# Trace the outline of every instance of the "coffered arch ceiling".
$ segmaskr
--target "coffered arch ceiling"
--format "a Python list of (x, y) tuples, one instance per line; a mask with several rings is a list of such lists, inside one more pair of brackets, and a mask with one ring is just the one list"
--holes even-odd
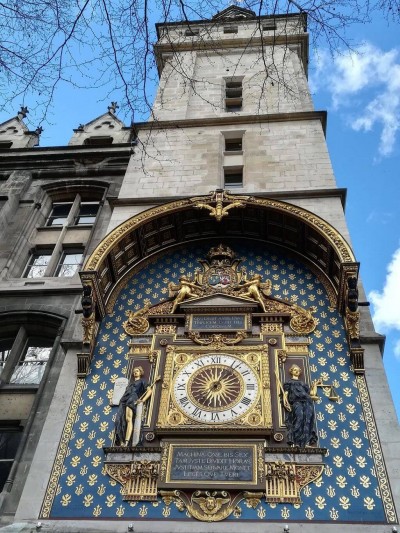
[[(269, 245), (282, 247), (313, 265), (325, 278), (331, 288), (331, 295), (340, 309), (343, 308), (346, 274), (358, 275), (358, 267), (352, 249), (343, 237), (327, 222), (313, 213), (299, 207), (280, 201), (254, 197), (235, 197), (240, 199), (244, 206), (230, 209), (220, 222), (210, 215), (210, 210), (196, 208), (193, 199), (183, 199), (152, 208), (135, 216), (123, 223), (106, 236), (89, 258), (81, 275), (83, 280), (91, 278), (95, 285), (98, 299), (104, 309), (113, 292), (124, 283), (131, 271), (145, 261), (169, 248), (203, 240), (217, 241), (241, 239), (251, 239), (263, 242)], [(212, 196), (204, 196), (202, 202), (212, 204)]]

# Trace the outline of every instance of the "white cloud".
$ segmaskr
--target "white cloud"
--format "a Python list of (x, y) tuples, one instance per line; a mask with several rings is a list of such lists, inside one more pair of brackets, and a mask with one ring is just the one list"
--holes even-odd
[(400, 340), (398, 340), (395, 344), (394, 349), (394, 353), (397, 358), (400, 358)]
[(394, 217), (394, 213), (392, 212), (380, 211), (382, 210), (380, 210), (375, 209), (369, 213), (366, 220), (369, 223), (379, 223), (385, 225), (386, 225), (393, 222)]
[[(387, 273), (385, 282), (382, 292), (374, 291), (370, 292), (369, 297), (374, 306), (373, 319), (377, 328), (387, 332), (392, 329), (400, 331), (400, 308), (399, 304), (400, 298), (400, 247), (394, 254), (390, 263), (387, 268)], [(395, 353), (400, 356), (400, 341), (397, 341), (395, 349)]]
[(314, 90), (321, 88), (323, 83), (325, 89), (331, 93), (333, 106), (337, 109), (342, 108), (351, 108), (351, 114), (348, 118), (351, 127), (357, 131), (370, 131), (376, 126), (381, 128), (379, 147), (380, 156), (387, 156), (391, 154), (394, 148), (397, 133), (400, 128), (400, 64), (399, 51), (395, 49), (385, 52), (370, 43), (364, 43), (354, 50), (345, 52), (334, 59), (333, 64), (327, 61), (327, 55), (323, 52), (318, 54), (315, 74), (311, 85)]

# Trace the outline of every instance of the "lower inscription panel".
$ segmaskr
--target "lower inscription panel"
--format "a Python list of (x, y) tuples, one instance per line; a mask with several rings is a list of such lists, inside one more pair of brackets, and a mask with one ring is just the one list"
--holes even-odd
[(161, 485), (176, 488), (188, 486), (195, 487), (200, 485), (204, 488), (214, 488), (238, 485), (238, 488), (243, 486), (257, 488), (262, 485), (264, 477), (263, 441), (247, 441), (233, 442), (209, 441), (205, 443), (190, 444), (181, 442), (164, 442), (161, 465)]

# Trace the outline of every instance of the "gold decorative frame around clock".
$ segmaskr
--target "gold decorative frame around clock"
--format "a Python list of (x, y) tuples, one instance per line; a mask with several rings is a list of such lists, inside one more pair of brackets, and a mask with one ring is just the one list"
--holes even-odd
[[(210, 345), (204, 346), (168, 346), (167, 350), (165, 367), (157, 425), (157, 429), (170, 433), (186, 431), (193, 432), (197, 430), (206, 431), (211, 431), (219, 433), (229, 430), (252, 432), (272, 430), (272, 419), (269, 364), (268, 359), (268, 345), (244, 346), (225, 346), (218, 344), (214, 346)], [(249, 411), (241, 418), (221, 424), (215, 423), (198, 422), (188, 417), (175, 401), (173, 391), (175, 378), (183, 367), (197, 358), (213, 353), (225, 354), (246, 363), (254, 371), (258, 384), (259, 396)]]

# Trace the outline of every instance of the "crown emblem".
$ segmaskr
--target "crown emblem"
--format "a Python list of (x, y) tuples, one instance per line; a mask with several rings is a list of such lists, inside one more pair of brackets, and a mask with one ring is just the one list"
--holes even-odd
[(222, 245), (224, 244), (220, 244), (216, 247), (211, 248), (207, 255), (207, 258), (211, 261), (214, 259), (222, 259), (226, 258), (232, 260), (234, 259), (235, 255), (235, 253), (227, 246)]

